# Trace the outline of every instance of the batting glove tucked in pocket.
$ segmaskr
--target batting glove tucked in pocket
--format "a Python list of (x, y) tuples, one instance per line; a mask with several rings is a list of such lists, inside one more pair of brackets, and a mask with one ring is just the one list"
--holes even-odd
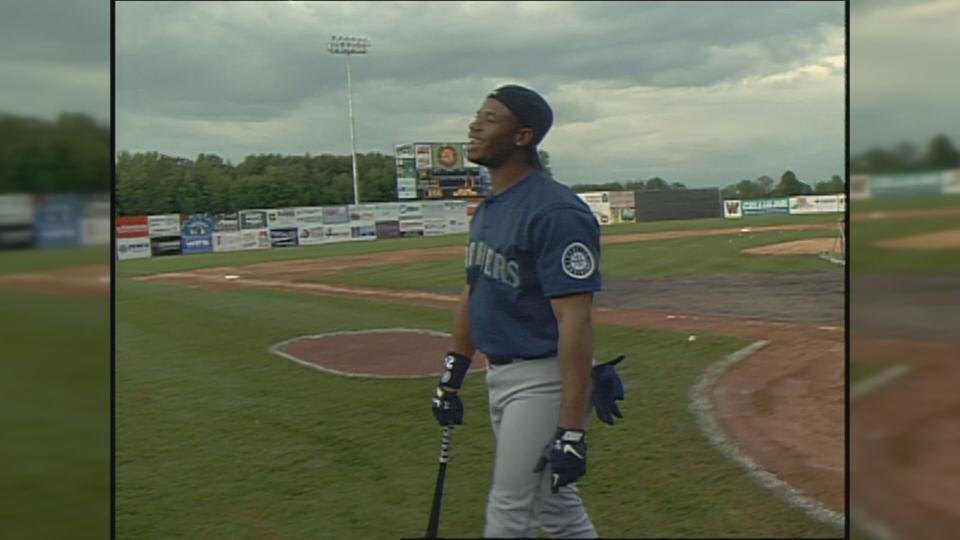
[(551, 470), (551, 491), (556, 494), (560, 487), (573, 483), (586, 473), (586, 462), (587, 448), (584, 431), (568, 430), (559, 427), (554, 438), (545, 448), (544, 452), (534, 469), (535, 473), (541, 473), (549, 462)]

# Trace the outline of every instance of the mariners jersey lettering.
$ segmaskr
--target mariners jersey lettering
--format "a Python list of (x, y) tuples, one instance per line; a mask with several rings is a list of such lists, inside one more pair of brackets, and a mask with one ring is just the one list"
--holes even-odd
[(501, 194), (487, 199), (479, 205), (473, 218), (465, 258), (467, 281), (471, 288), (469, 307), (472, 341), (477, 348), (491, 355), (509, 357), (536, 357), (556, 354), (559, 334), (550, 299), (574, 294), (595, 292), (601, 289), (599, 225), (587, 205), (568, 188), (539, 172), (535, 172)]

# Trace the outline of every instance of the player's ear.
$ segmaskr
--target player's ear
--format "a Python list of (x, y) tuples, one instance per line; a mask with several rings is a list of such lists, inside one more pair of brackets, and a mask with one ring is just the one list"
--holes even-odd
[(523, 146), (527, 146), (532, 144), (534, 134), (531, 128), (524, 127), (518, 130), (515, 135), (515, 146), (521, 147)]

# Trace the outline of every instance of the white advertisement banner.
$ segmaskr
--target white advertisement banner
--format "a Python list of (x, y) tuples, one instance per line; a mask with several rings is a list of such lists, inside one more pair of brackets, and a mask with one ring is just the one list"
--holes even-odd
[(955, 169), (953, 170), (944, 171), (942, 180), (943, 182), (943, 194), (960, 194), (960, 169)]
[(362, 204), (360, 205), (348, 205), (348, 211), (350, 218), (351, 226), (362, 226), (367, 225), (371, 226), (378, 220), (378, 206), (375, 204)]
[(400, 159), (411, 159), (415, 158), (414, 148), (412, 144), (395, 144), (395, 158)]
[(381, 203), (377, 205), (377, 221), (397, 221), (400, 217), (400, 203)]
[(297, 225), (296, 208), (283, 208), (281, 209), (273, 209), (267, 211), (268, 225), (268, 229), (296, 228)]
[(405, 200), (417, 198), (417, 178), (411, 178), (397, 177), (397, 189), (398, 199)]
[(168, 214), (166, 215), (156, 215), (148, 216), (149, 234), (150, 238), (178, 236), (181, 236), (181, 226), (179, 214)]
[(235, 251), (243, 249), (243, 233), (239, 232), (215, 232), (213, 235), (213, 248), (214, 252), (229, 251)]
[(432, 168), (432, 158), (431, 145), (415, 145), (416, 161), (416, 169), (428, 169)]
[(323, 223), (323, 207), (297, 207), (295, 210), (295, 217), (298, 227), (314, 225), (319, 225)]
[(738, 219), (743, 217), (742, 210), (742, 204), (740, 200), (723, 200), (724, 217), (728, 219)]
[(271, 247), (270, 237), (268, 229), (248, 229), (241, 231), (241, 243), (242, 249), (266, 249)]
[(348, 224), (338, 224), (336, 225), (328, 225), (324, 227), (324, 238), (326, 242), (339, 242), (352, 240), (351, 226)]
[(424, 219), (423, 224), (423, 228), (424, 236), (438, 236), (446, 234), (446, 226), (447, 224), (445, 219), (438, 219), (432, 218), (430, 219)]
[(310, 225), (301, 225), (298, 229), (298, 244), (302, 246), (307, 245), (316, 245), (326, 243), (325, 234), (325, 226), (321, 224), (312, 224)]
[(33, 224), (34, 220), (33, 201), (32, 195), (28, 194), (10, 194), (8, 195), (0, 195), (0, 225), (26, 225)]
[(423, 205), (419, 203), (410, 204), (412, 203), (399, 203), (399, 219), (421, 219), (423, 215)]
[(117, 259), (120, 260), (147, 258), (151, 257), (151, 245), (149, 237), (141, 237), (139, 238), (118, 238), (116, 241)]
[(422, 204), (422, 215), (425, 220), (430, 219), (444, 219), (446, 216), (446, 209), (444, 201), (424, 201)]
[(796, 196), (790, 198), (790, 214), (809, 214), (839, 212), (838, 195), (808, 195), (806, 196)]
[(632, 191), (611, 191), (609, 194), (609, 199), (610, 203), (613, 208), (630, 208), (635, 207), (636, 200), (635, 199), (635, 193)]
[(846, 206), (847, 199), (846, 194), (840, 194), (842, 195), (838, 195), (838, 211), (841, 212), (846, 212)]
[(424, 231), (424, 222), (421, 220), (408, 220), (404, 221), (399, 221), (399, 227), (401, 232), (420, 231)]
[(871, 197), (870, 175), (852, 175), (850, 178), (849, 189), (850, 195), (852, 199), (867, 199)]
[(110, 244), (111, 224), (109, 217), (104, 216), (102, 217), (89, 217), (81, 219), (81, 245), (106, 245)]

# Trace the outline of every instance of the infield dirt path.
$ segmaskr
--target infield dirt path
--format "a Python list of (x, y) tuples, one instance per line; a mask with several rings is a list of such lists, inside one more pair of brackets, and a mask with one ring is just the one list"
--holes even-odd
[[(844, 512), (844, 404), (843, 321), (811, 323), (757, 320), (602, 306), (595, 308), (595, 320), (600, 323), (689, 333), (734, 336), (771, 342), (752, 356), (734, 365), (716, 384), (711, 394), (720, 426), (737, 439), (742, 449), (768, 470), (836, 512)], [(223, 267), (147, 276), (137, 279), (221, 289), (255, 287), (448, 308), (455, 306), (457, 295), (434, 292), (357, 287), (297, 281), (356, 268), (463, 257), (463, 246), (256, 264), (240, 267)], [(691, 237), (794, 230), (835, 229), (836, 223), (767, 227), (733, 228), (692, 231), (677, 231), (605, 236), (604, 244)], [(422, 368), (426, 374), (436, 370), (435, 361)], [(227, 280), (223, 276), (233, 274), (239, 278)]]

